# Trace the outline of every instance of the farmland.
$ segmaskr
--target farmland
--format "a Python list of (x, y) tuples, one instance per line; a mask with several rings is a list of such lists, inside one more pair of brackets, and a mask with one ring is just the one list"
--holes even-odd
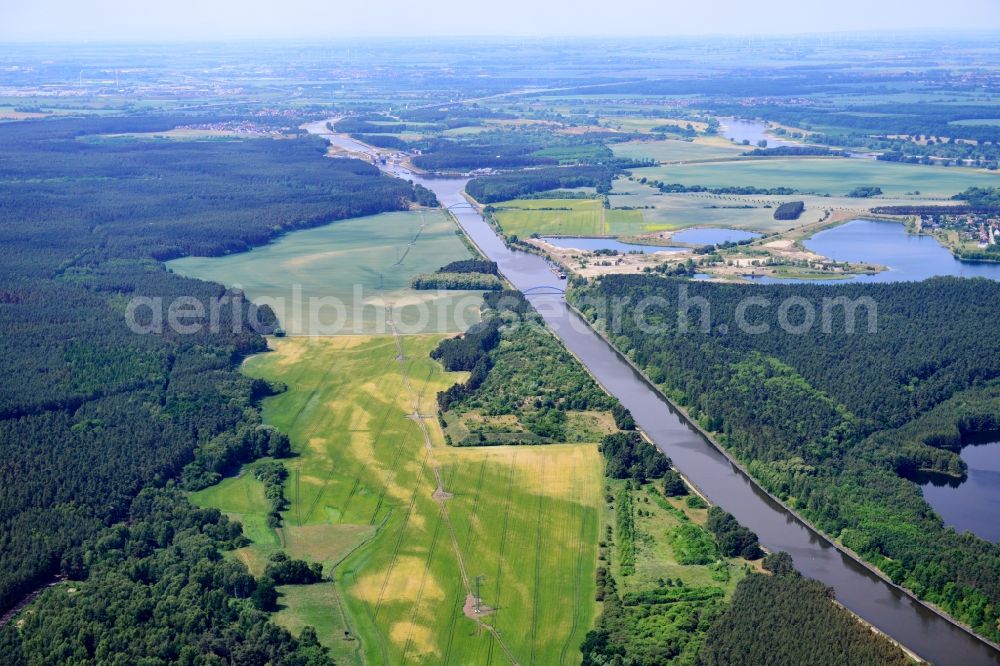
[[(630, 178), (618, 178), (608, 198), (611, 208), (605, 210), (600, 199), (525, 199), (502, 202), (495, 205), (494, 216), (505, 234), (526, 238), (533, 234), (571, 236), (639, 236), (696, 226), (741, 228), (766, 233), (775, 233), (818, 222), (827, 211), (851, 211), (860, 216), (873, 204), (873, 200), (844, 197), (824, 197), (812, 195), (740, 195), (697, 193), (662, 193), (651, 186)], [(789, 200), (804, 200), (807, 211), (796, 221), (780, 221), (773, 218), (774, 208)], [(903, 205), (913, 200), (904, 197), (877, 199), (878, 205)]]
[(542, 235), (588, 236), (612, 236), (643, 233), (655, 230), (659, 227), (649, 225), (643, 220), (642, 211), (605, 209), (599, 199), (519, 199), (496, 204), (495, 218), (505, 234), (526, 238), (535, 233)]
[[(668, 140), (611, 144), (616, 157), (659, 160), (662, 166), (630, 169), (630, 175), (616, 179), (607, 200), (611, 208), (603, 209), (601, 199), (521, 199), (496, 204), (494, 216), (505, 234), (525, 238), (533, 235), (656, 237), (659, 232), (695, 226), (730, 227), (769, 233), (780, 233), (827, 219), (832, 214), (837, 221), (866, 214), (871, 206), (941, 203), (970, 186), (991, 186), (1000, 182), (1000, 175), (969, 168), (916, 165), (862, 159), (824, 158), (782, 158), (760, 159), (738, 158), (745, 147), (735, 146), (718, 137), (701, 137), (692, 142)], [(793, 195), (750, 195), (697, 193), (662, 193), (644, 180), (719, 188), (734, 187), (791, 188), (799, 192)], [(773, 217), (774, 208), (789, 200), (804, 200), (806, 212), (796, 221), (776, 221)], [(870, 198), (846, 197), (855, 187), (879, 187), (884, 194)]]
[[(290, 473), (285, 493), (290, 502), (280, 534), (255, 526), (247, 530), (256, 542), (236, 555), (253, 565), (282, 542), (290, 555), (324, 563), (327, 575), (335, 574), (335, 583), (284, 588), (277, 620), (294, 631), (311, 624), (339, 662), (358, 663), (362, 653), (369, 663), (506, 663), (505, 648), (521, 663), (575, 663), (580, 659), (577, 648), (593, 620), (602, 466), (595, 444), (532, 447), (447, 448), (433, 411), (434, 395), (464, 376), (446, 372), (428, 356), (439, 336), (402, 336), (402, 361), (394, 337), (344, 336), (319, 339), (289, 338), (271, 341), (275, 351), (250, 359), (244, 368), (248, 375), (284, 382), (289, 390), (264, 402), (264, 420), (290, 435), (297, 456), (286, 463)], [(255, 481), (246, 473), (193, 496), (199, 504), (215, 506), (254, 526), (263, 516)], [(498, 610), (482, 615), (483, 628), (464, 615), (468, 589), (462, 573), (470, 580), (483, 574), (482, 603)]]
[(657, 141), (632, 141), (610, 145), (615, 157), (631, 159), (653, 159), (659, 162), (682, 162), (721, 159), (734, 158), (749, 149), (744, 146), (737, 146), (720, 137), (700, 138), (693, 141), (686, 141), (669, 139)]
[(995, 187), (1000, 181), (1000, 176), (983, 171), (966, 168), (925, 166), (856, 159), (830, 158), (799, 158), (734, 161), (706, 164), (643, 168), (633, 170), (636, 176), (689, 186), (698, 185), (709, 187), (751, 187), (766, 188), (789, 187), (804, 193), (842, 195), (859, 186), (878, 186), (888, 196), (901, 196), (916, 192), (925, 197), (948, 197), (963, 191), (970, 186)]
[[(472, 256), (458, 234), (455, 224), (441, 211), (422, 210), (384, 214), (346, 220), (317, 228), (291, 233), (270, 244), (247, 252), (221, 257), (189, 257), (169, 262), (168, 267), (183, 275), (242, 287), (255, 301), (271, 303), (288, 334), (384, 333), (385, 306), (392, 302), (394, 320), (405, 332), (459, 332), (476, 320), (479, 300), (474, 292), (413, 291), (409, 281), (414, 275), (432, 272), (444, 263)], [(325, 299), (316, 307), (307, 306), (312, 297)], [(419, 305), (427, 306), (427, 320), (421, 320)]]
[[(726, 227), (745, 229), (766, 233), (783, 232), (795, 227), (818, 222), (827, 210), (842, 214), (850, 212), (861, 217), (871, 205), (905, 205), (913, 203), (913, 199), (904, 197), (880, 198), (873, 200), (840, 196), (792, 195), (744, 195), (699, 193), (662, 193), (653, 187), (628, 178), (618, 178), (608, 199), (613, 209), (622, 208), (638, 209), (650, 229), (676, 229), (697, 226)], [(806, 208), (802, 216), (793, 221), (774, 220), (773, 211), (782, 203), (794, 200), (804, 201)], [(921, 199), (922, 204), (950, 203), (948, 201)]]
[(621, 131), (646, 133), (655, 131), (661, 128), (671, 128), (684, 129), (690, 126), (695, 131), (704, 132), (707, 126), (705, 122), (674, 118), (639, 118), (623, 116), (601, 117), (601, 125)]

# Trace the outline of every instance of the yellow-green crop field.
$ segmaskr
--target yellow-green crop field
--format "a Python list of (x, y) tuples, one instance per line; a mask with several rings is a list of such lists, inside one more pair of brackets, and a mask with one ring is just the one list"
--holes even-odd
[(690, 141), (671, 139), (655, 141), (634, 141), (610, 144), (615, 157), (629, 159), (652, 159), (662, 163), (713, 160), (739, 157), (741, 153), (750, 149), (745, 146), (737, 146), (719, 136), (718, 137), (700, 138)]
[(751, 187), (766, 188), (789, 187), (804, 193), (843, 195), (858, 187), (880, 187), (886, 196), (900, 197), (918, 191), (922, 197), (948, 197), (959, 193), (972, 186), (987, 187), (1000, 186), (1000, 175), (972, 168), (919, 165), (861, 159), (829, 158), (779, 158), (781, 159), (743, 160), (712, 163), (652, 167), (632, 170), (635, 176), (690, 186), (701, 185), (708, 187)]
[(646, 222), (641, 211), (631, 210), (605, 209), (599, 199), (518, 199), (495, 204), (495, 218), (505, 234), (526, 238), (536, 233), (543, 236), (553, 235), (570, 236), (611, 236), (640, 234), (667, 228), (663, 226)]
[[(464, 376), (446, 372), (427, 355), (441, 336), (342, 336), (330, 338), (288, 338), (272, 340), (273, 351), (247, 360), (246, 374), (286, 383), (288, 390), (263, 402), (264, 420), (290, 435), (297, 456), (284, 461), (290, 472), (285, 492), (290, 504), (279, 531), (267, 529), (261, 485), (248, 472), (192, 496), (199, 505), (215, 507), (242, 520), (254, 544), (235, 553), (259, 573), (269, 553), (282, 547), (292, 556), (322, 563), (334, 582), (283, 588), (277, 621), (295, 632), (311, 624), (339, 663), (507, 664), (578, 664), (579, 647), (596, 614), (594, 578), (602, 497), (602, 462), (595, 444), (470, 448), (446, 447), (435, 413), (435, 394)], [(476, 577), (481, 576), (482, 603), (494, 610), (470, 619), (465, 607)]]

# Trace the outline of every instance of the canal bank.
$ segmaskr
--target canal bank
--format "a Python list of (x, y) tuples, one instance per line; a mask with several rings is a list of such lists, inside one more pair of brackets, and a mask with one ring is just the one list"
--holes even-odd
[[(835, 589), (839, 602), (867, 622), (931, 662), (939, 664), (1000, 664), (1000, 650), (888, 581), (871, 567), (826, 538), (757, 484), (742, 468), (668, 402), (619, 352), (570, 309), (562, 294), (565, 284), (556, 277), (542, 257), (509, 249), (472, 205), (464, 198), (465, 179), (433, 179), (420, 177), (395, 163), (381, 167), (392, 175), (413, 180), (434, 191), (444, 208), (448, 208), (475, 245), (490, 259), (497, 262), (504, 277), (526, 295), (558, 337), (604, 387), (631, 411), (641, 429), (712, 502), (721, 506), (759, 535), (762, 544), (770, 550), (791, 553), (799, 571)], [(338, 136), (326, 134), (327, 139), (336, 141)]]

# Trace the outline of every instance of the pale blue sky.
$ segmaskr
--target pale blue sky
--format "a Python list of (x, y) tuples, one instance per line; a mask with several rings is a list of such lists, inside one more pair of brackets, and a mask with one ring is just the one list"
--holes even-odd
[(620, 3), (607, 0), (503, 0), (491, 2), (472, 0), (145, 0), (0, 0), (0, 41), (99, 40), (152, 41), (175, 40), (217, 40), (251, 38), (331, 38), (348, 36), (465, 35), (535, 36), (761, 34), (777, 34), (871, 30), (1000, 30), (1000, 0), (835, 0), (628, 0)]

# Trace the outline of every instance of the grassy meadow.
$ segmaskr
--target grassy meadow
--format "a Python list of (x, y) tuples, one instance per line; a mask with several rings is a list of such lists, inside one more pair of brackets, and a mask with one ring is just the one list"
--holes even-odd
[[(713, 586), (723, 588), (728, 598), (744, 575), (749, 562), (740, 558), (724, 558), (716, 552), (716, 570), (705, 564), (684, 564), (679, 561), (678, 552), (685, 545), (679, 536), (673, 537), (683, 525), (692, 525), (698, 528), (694, 533), (702, 538), (705, 543), (714, 543), (714, 537), (702, 528), (707, 519), (707, 509), (687, 506), (684, 498), (672, 498), (664, 497), (657, 483), (648, 483), (637, 489), (630, 490), (636, 534), (634, 573), (623, 573), (620, 558), (612, 557), (610, 570), (618, 584), (620, 593), (636, 592), (657, 587), (658, 581), (668, 579), (680, 579), (689, 587)], [(614, 511), (621, 509), (605, 505), (604, 524), (614, 525)], [(610, 479), (607, 483), (611, 495), (616, 495), (626, 482)], [(616, 544), (621, 535), (615, 534)]]
[(637, 133), (649, 133), (660, 127), (671, 127), (682, 129), (690, 125), (695, 131), (704, 132), (708, 126), (705, 122), (676, 118), (652, 118), (621, 116), (601, 116), (600, 121), (602, 126), (609, 127), (619, 131)]
[[(743, 229), (765, 233), (777, 233), (821, 221), (826, 210), (834, 212), (854, 211), (858, 216), (874, 205), (911, 205), (915, 199), (904, 197), (880, 197), (876, 199), (863, 199), (840, 196), (794, 195), (771, 196), (767, 195), (743, 195), (696, 193), (662, 193), (650, 186), (628, 178), (618, 178), (609, 197), (612, 208), (637, 208), (650, 228), (674, 230), (690, 227), (722, 227)], [(804, 201), (806, 209), (797, 220), (785, 221), (773, 219), (774, 209), (782, 203), (795, 200)], [(920, 198), (922, 204), (949, 204), (948, 200)]]
[[(390, 304), (395, 322), (407, 333), (460, 332), (478, 320), (479, 294), (472, 292), (413, 291), (409, 281), (416, 274), (431, 273), (448, 262), (472, 257), (451, 218), (438, 209), (389, 213), (340, 221), (317, 228), (289, 233), (269, 244), (249, 251), (222, 257), (188, 257), (168, 262), (169, 268), (182, 275), (241, 287), (255, 302), (271, 304), (288, 334), (367, 334), (388, 332), (382, 323)], [(327, 299), (310, 308), (309, 298)], [(296, 297), (302, 307), (295, 308)]]
[(642, 211), (605, 209), (600, 199), (517, 199), (496, 204), (494, 216), (505, 234), (526, 238), (535, 233), (540, 235), (583, 236), (613, 236), (646, 233), (663, 227), (649, 224), (643, 219)]
[[(282, 546), (293, 556), (321, 562), (336, 581), (317, 585), (284, 587), (276, 620), (293, 631), (312, 624), (339, 663), (509, 664), (505, 649), (521, 664), (579, 663), (579, 646), (596, 613), (594, 577), (602, 496), (602, 463), (595, 444), (513, 447), (447, 448), (435, 414), (435, 394), (464, 376), (446, 372), (428, 356), (439, 336), (399, 337), (404, 359), (398, 359), (397, 339), (390, 336), (344, 336), (328, 338), (288, 338), (272, 340), (274, 351), (251, 358), (244, 367), (248, 375), (284, 382), (289, 390), (264, 401), (264, 420), (290, 435), (297, 456), (285, 461), (290, 473), (285, 492), (290, 504), (279, 532), (266, 529), (260, 484), (248, 472), (192, 496), (202, 506), (215, 506), (243, 521), (255, 543), (235, 554), (258, 570), (269, 553)], [(482, 627), (463, 613), (467, 592), (462, 569), (470, 582), (482, 574), (482, 603), (498, 610), (481, 616)], [(449, 499), (434, 499), (439, 477)]]
[(860, 186), (878, 186), (886, 196), (902, 196), (919, 191), (921, 197), (949, 197), (973, 186), (987, 187), (1000, 185), (1000, 175), (968, 168), (915, 165), (859, 159), (831, 158), (792, 158), (780, 159), (749, 160), (643, 168), (632, 170), (635, 176), (685, 185), (702, 185), (708, 187), (749, 186), (764, 188), (789, 187), (804, 193), (843, 195)]
[(662, 163), (713, 160), (735, 158), (750, 148), (743, 146), (737, 146), (722, 137), (708, 137), (687, 141), (670, 139), (654, 141), (634, 141), (611, 144), (610, 146), (616, 158), (633, 159), (652, 159)]

